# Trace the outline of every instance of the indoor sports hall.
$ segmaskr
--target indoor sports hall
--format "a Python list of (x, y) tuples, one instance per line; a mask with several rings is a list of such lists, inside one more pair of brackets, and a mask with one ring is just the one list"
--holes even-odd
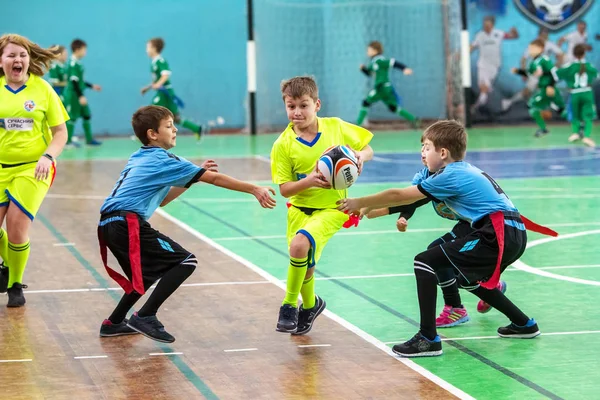
[[(600, 198), (600, 150), (569, 140), (573, 127), (556, 113), (547, 121), (549, 133), (535, 138), (536, 127), (522, 99), (503, 112), (501, 102), (521, 89), (523, 81), (508, 71), (542, 26), (520, 1), (386, 0), (382, 1), (308, 0), (272, 0), (200, 2), (135, 1), (127, 4), (111, 1), (83, 6), (74, 0), (50, 2), (31, 1), (30, 22), (14, 17), (0, 31), (19, 33), (46, 47), (82, 36), (88, 43), (85, 76), (103, 86), (103, 92), (89, 94), (94, 133), (102, 145), (86, 146), (81, 139), (60, 155), (53, 184), (29, 231), (32, 249), (24, 279), (27, 304), (19, 308), (0, 307), (0, 398), (14, 399), (595, 399), (599, 391), (600, 325), (597, 321), (600, 298), (599, 219), (596, 212)], [(372, 131), (374, 156), (348, 193), (358, 198), (390, 188), (408, 187), (421, 165), (421, 133), (438, 119), (458, 118), (468, 126), (467, 161), (493, 176), (523, 216), (560, 233), (556, 238), (529, 232), (526, 253), (502, 273), (510, 298), (539, 323), (541, 335), (531, 340), (501, 339), (495, 331), (509, 320), (494, 309), (484, 314), (476, 312), (477, 297), (460, 290), (471, 321), (451, 328), (438, 329), (445, 353), (440, 357), (402, 358), (393, 353), (391, 347), (408, 339), (420, 328), (413, 259), (431, 242), (453, 228), (453, 222), (438, 217), (430, 205), (419, 207), (404, 233), (396, 230), (396, 215), (361, 220), (358, 226), (339, 231), (329, 242), (315, 272), (316, 291), (328, 304), (308, 335), (296, 336), (276, 332), (277, 312), (285, 291), (289, 257), (286, 235), (286, 200), (271, 179), (271, 147), (288, 122), (278, 86), (283, 78), (307, 74), (317, 77), (323, 107), (318, 116), (337, 116), (354, 124), (363, 99), (373, 84), (359, 71), (368, 42), (379, 38), (386, 43), (386, 52), (412, 67), (414, 76), (392, 75), (401, 105), (419, 117), (421, 127), (415, 130), (381, 104), (372, 106), (366, 127)], [(149, 82), (150, 62), (143, 50), (147, 39), (164, 36), (175, 89), (186, 105), (182, 110), (213, 129), (201, 139), (181, 128), (173, 153), (196, 163), (211, 159), (219, 163), (219, 172), (277, 190), (275, 209), (262, 209), (251, 196), (199, 183), (151, 217), (150, 224), (198, 256), (198, 268), (159, 310), (161, 320), (178, 339), (169, 345), (136, 335), (100, 339), (99, 326), (124, 292), (107, 274), (100, 257), (97, 234), (100, 207), (113, 188), (130, 155), (141, 146), (131, 138), (130, 114), (152, 100), (139, 94), (139, 88)], [(461, 53), (461, 15), (466, 15), (462, 31), (473, 39), (486, 15), (494, 15), (497, 28), (518, 27), (521, 38), (503, 42), (503, 66), (487, 104), (472, 109), (480, 90), (477, 86), (477, 54)], [(585, 19), (592, 50), (586, 58), (599, 69), (600, 2), (587, 0), (559, 27), (550, 27), (550, 39), (556, 41)], [(461, 69), (461, 59), (471, 61), (472, 76)], [(600, 139), (597, 119), (590, 138)], [(591, 83), (598, 99), (598, 81)], [(112, 255), (108, 265), (119, 268)]]

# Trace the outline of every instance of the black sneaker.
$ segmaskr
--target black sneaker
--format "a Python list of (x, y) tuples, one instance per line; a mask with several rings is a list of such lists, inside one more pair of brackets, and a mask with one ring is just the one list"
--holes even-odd
[(9, 272), (8, 267), (5, 266), (4, 263), (0, 263), (0, 293), (6, 293), (7, 291), (8, 282), (9, 278)]
[(298, 308), (292, 306), (287, 304), (281, 306), (280, 310), (279, 315), (276, 331), (287, 333), (293, 333), (297, 331), (298, 321)]
[(508, 326), (498, 328), (498, 335), (503, 338), (515, 338), (528, 339), (533, 338), (537, 336), (541, 333), (535, 320), (532, 317), (525, 326), (519, 326), (511, 322)]
[(156, 316), (139, 317), (136, 311), (127, 322), (127, 326), (147, 337), (154, 340), (165, 343), (171, 343), (175, 341), (174, 337), (164, 330), (164, 326), (157, 318)]
[(19, 283), (14, 283), (11, 288), (7, 289), (8, 295), (8, 300), (7, 307), (13, 308), (20, 307), (24, 306), (26, 302), (23, 292), (23, 285)]
[(298, 315), (298, 321), (297, 328), (296, 332), (293, 332), (292, 335), (304, 335), (310, 331), (315, 320), (326, 308), (326, 302), (318, 296), (315, 296), (315, 304), (313, 308), (309, 309), (304, 309), (301, 305)]
[(125, 319), (121, 323), (115, 324), (106, 318), (102, 323), (99, 336), (102, 337), (110, 337), (126, 335), (138, 334), (139, 332), (131, 328), (127, 324), (129, 320)]
[(406, 342), (401, 344), (394, 345), (392, 349), (394, 353), (404, 357), (418, 357), (439, 356), (443, 354), (441, 340), (437, 335), (433, 341), (427, 339), (419, 332)]
[(535, 133), (535, 135), (534, 136), (538, 138), (548, 134), (550, 132), (546, 129), (538, 129)]

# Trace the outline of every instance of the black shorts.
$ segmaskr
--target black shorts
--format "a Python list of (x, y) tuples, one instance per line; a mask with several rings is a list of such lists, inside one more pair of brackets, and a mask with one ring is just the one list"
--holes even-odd
[(133, 283), (132, 270), (130, 245), (133, 239), (130, 234), (127, 216), (135, 217), (139, 225), (139, 252), (141, 264), (141, 273), (145, 290), (149, 287), (167, 272), (194, 255), (192, 254), (170, 238), (151, 227), (149, 223), (134, 213), (123, 211), (118, 211), (101, 215), (98, 230), (98, 235), (102, 246), (102, 241), (115, 257), (129, 281)]
[[(491, 277), (496, 268), (499, 249), (495, 231), (490, 217), (486, 216), (474, 225), (471, 232), (463, 236), (426, 251), (420, 255), (425, 258), (430, 266), (435, 270), (442, 268), (453, 267), (461, 286), (470, 286), (480, 282), (485, 282)], [(521, 257), (525, 250), (527, 238), (526, 230), (518, 213), (504, 212), (505, 221), (504, 228), (504, 250), (501, 265), (502, 272), (510, 265)]]
[(447, 233), (439, 238), (444, 242), (449, 242), (458, 238), (461, 238), (466, 236), (475, 231), (471, 226), (469, 222), (463, 220), (459, 220), (455, 226), (453, 227), (451, 231)]

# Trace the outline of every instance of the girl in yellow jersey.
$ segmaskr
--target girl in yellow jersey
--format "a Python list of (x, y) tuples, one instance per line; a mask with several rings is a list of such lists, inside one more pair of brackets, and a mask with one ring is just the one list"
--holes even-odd
[[(8, 292), (8, 307), (22, 307), (25, 303), (22, 281), (30, 250), (28, 232), (32, 222), (52, 182), (55, 172), (55, 160), (62, 151), (67, 139), (67, 131), (65, 123), (69, 118), (57, 94), (48, 82), (42, 79), (51, 62), (56, 56), (49, 50), (44, 49), (24, 37), (14, 34), (0, 35), (0, 256), (5, 266), (0, 272), (0, 292)], [(1, 227), (6, 219), (6, 231)]]

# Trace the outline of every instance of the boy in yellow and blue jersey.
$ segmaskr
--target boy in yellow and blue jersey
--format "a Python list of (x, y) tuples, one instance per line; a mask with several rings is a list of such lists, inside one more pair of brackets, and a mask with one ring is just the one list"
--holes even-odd
[[(363, 162), (370, 160), (374, 155), (369, 143), (373, 135), (367, 130), (336, 118), (320, 118), (316, 116), (321, 106), (316, 82), (312, 77), (300, 76), (283, 82), (281, 88), (284, 102), (290, 124), (274, 143), (271, 154), (271, 168), (273, 182), (279, 185), (281, 195), (289, 199), (290, 204), (287, 217), (287, 234), (290, 258), (288, 270), (286, 295), (281, 306), (276, 330), (299, 335), (308, 333), (311, 329), (315, 319), (325, 308), (326, 302), (314, 293), (314, 276), (315, 267), (321, 256), (323, 249), (329, 240), (348, 220), (349, 216), (336, 210), (336, 202), (346, 196), (346, 190), (333, 190), (316, 169), (317, 160), (327, 148), (337, 145), (345, 145), (353, 149), (357, 156), (360, 172)], [(303, 302), (299, 311), (297, 298), (301, 293)]]

